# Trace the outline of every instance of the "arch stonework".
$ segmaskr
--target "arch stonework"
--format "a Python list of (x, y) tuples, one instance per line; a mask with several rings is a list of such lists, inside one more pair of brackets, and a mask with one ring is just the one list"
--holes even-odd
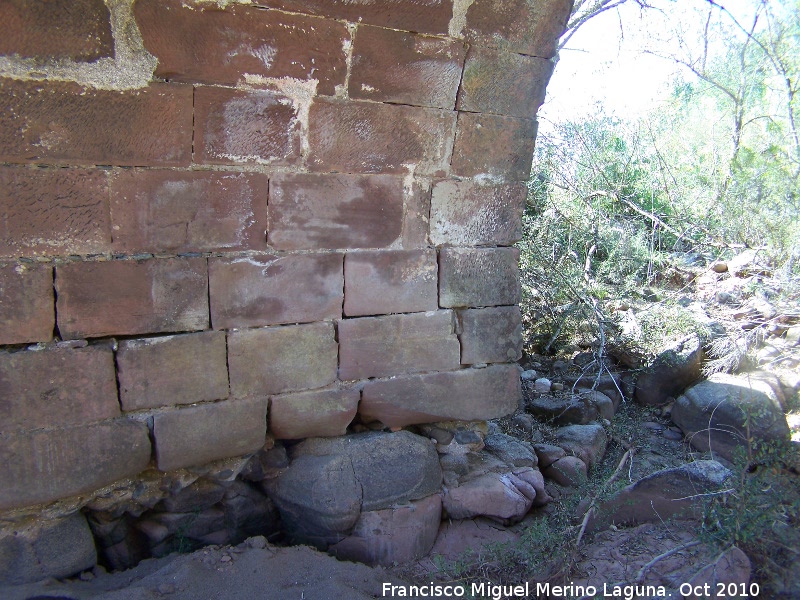
[[(400, 429), (445, 421), (480, 421), (506, 415), (518, 406), (521, 341), (517, 249), (539, 108), (572, 0), (218, 0), (78, 0), (68, 3), (0, 1), (0, 103), (0, 462), (0, 580), (34, 579), (11, 568), (6, 556), (36, 556), (36, 536), (94, 538), (100, 559), (116, 568), (171, 550), (169, 514), (193, 514), (220, 521), (195, 536), (200, 543), (225, 543), (249, 527), (230, 523), (250, 511), (263, 521), (278, 512), (296, 539), (345, 549), (373, 515), (406, 502), (423, 503), (428, 521), (441, 515), (441, 474), (429, 439)], [(307, 518), (302, 509), (349, 498), (350, 488), (360, 490), (339, 525)], [(371, 480), (377, 460), (394, 470), (395, 488)], [(67, 570), (97, 559), (86, 549)], [(418, 539), (409, 554), (427, 551)]]

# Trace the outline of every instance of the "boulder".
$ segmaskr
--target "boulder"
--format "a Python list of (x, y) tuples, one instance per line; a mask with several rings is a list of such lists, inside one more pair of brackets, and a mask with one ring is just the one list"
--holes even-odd
[[(692, 590), (707, 589), (719, 591), (718, 585), (722, 585), (724, 590), (729, 590), (728, 586), (732, 584), (733, 588), (740, 590), (749, 585), (751, 570), (751, 561), (744, 552), (735, 546), (731, 546), (721, 553), (717, 560), (703, 568), (689, 580)], [(706, 596), (683, 596), (687, 600), (700, 600)], [(730, 596), (726, 594), (718, 597), (728, 598), (740, 596)]]
[(48, 578), (62, 578), (74, 575), (95, 566), (97, 557), (93, 537), (85, 517), (80, 513), (74, 513), (63, 518), (39, 522), (29, 525), (4, 526), (0, 531), (0, 584), (11, 585), (29, 583)]
[(489, 473), (455, 487), (445, 488), (443, 503), (448, 518), (455, 519), (472, 518), (478, 516), (484, 516), (505, 523), (515, 522), (523, 518), (532, 506), (535, 493), (533, 487), (517, 477), (513, 477), (509, 474)]
[(700, 339), (695, 333), (674, 344), (659, 354), (639, 375), (636, 382), (635, 395), (636, 402), (648, 406), (657, 406), (667, 403), (669, 398), (681, 393), (686, 387), (700, 378), (703, 353)]
[(588, 471), (586, 463), (576, 456), (566, 456), (554, 462), (543, 471), (544, 476), (565, 487), (578, 487), (587, 480), (587, 475)]
[(535, 444), (534, 449), (538, 459), (538, 464), (540, 468), (545, 468), (551, 465), (552, 463), (566, 455), (565, 450), (559, 446), (544, 444)]
[(539, 419), (551, 422), (556, 425), (586, 424), (598, 419), (599, 415), (597, 406), (584, 396), (556, 397), (548, 395), (542, 395), (530, 399), (527, 404), (527, 410)]
[(733, 461), (737, 448), (745, 448), (748, 438), (765, 441), (789, 440), (789, 429), (780, 401), (768, 382), (743, 376), (715, 374), (707, 380), (693, 386), (677, 399), (672, 411), (672, 419), (681, 429), (695, 448), (702, 451), (710, 451)]
[(537, 457), (531, 444), (505, 434), (495, 434), (487, 436), (484, 440), (484, 449), (508, 465), (514, 467), (532, 467), (537, 465)]
[(597, 424), (589, 424), (585, 425), (572, 425), (556, 429), (556, 444), (564, 449), (567, 453), (576, 456), (582, 460), (589, 469), (604, 456), (607, 445), (606, 433), (602, 426)]
[(396, 563), (401, 564), (422, 558), (430, 551), (436, 539), (441, 519), (442, 500), (438, 493), (426, 498), (410, 502), (406, 505), (374, 511), (366, 511), (362, 512), (350, 535), (330, 548), (328, 552), (341, 559), (361, 562), (372, 565), (390, 566)]

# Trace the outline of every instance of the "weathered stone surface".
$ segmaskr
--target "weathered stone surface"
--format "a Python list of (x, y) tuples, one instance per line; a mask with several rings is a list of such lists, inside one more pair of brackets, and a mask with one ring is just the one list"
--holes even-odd
[(108, 186), (106, 174), (102, 171), (81, 169), (48, 169), (11, 166), (0, 168), (0, 256), (9, 257), (48, 255), (88, 254), (108, 252), (111, 240), (108, 207)]
[(391, 566), (395, 564), (402, 564), (423, 558), (431, 549), (436, 539), (441, 521), (441, 496), (436, 493), (424, 499), (411, 502), (407, 505), (380, 510), (362, 512), (350, 535), (330, 548), (329, 552), (342, 560), (357, 561), (372, 565)]
[(115, 417), (120, 414), (117, 394), (112, 351), (110, 347), (88, 347), (77, 349), (58, 349), (9, 353), (0, 353), (0, 433), (7, 434), (16, 431), (84, 424)]
[(431, 203), (431, 241), (437, 245), (471, 246), (480, 245), (510, 245), (521, 239), (521, 224), (527, 189), (525, 183), (498, 184), (483, 180), (453, 180), (438, 181), (433, 187)]
[(639, 403), (649, 406), (664, 404), (671, 398), (682, 392), (689, 385), (701, 377), (702, 371), (703, 350), (698, 336), (694, 334), (681, 340), (658, 355), (639, 375), (636, 382), (635, 398)]
[(404, 216), (404, 190), (402, 177), (379, 175), (365, 176), (337, 174), (278, 174), (270, 180), (269, 215), (269, 244), (279, 250), (371, 248), (386, 248), (401, 238)]
[(4, 33), (0, 41), (0, 55), (16, 55), (26, 58), (47, 59), (66, 59), (83, 62), (95, 61), (100, 58), (114, 56), (114, 51), (109, 10), (102, 0), (75, 0), (67, 3), (53, 2), (38, 2), (34, 0), (8, 0), (0, 4), (0, 20), (4, 25)]
[(555, 425), (584, 424), (597, 420), (599, 414), (596, 406), (585, 398), (575, 397), (556, 397), (546, 394), (531, 398), (526, 402), (526, 409), (540, 420), (551, 422)]
[(362, 26), (358, 30), (354, 46), (351, 71), (348, 90), (350, 98), (453, 110), (465, 56), (465, 48), (462, 42), (447, 39), (425, 36), (376, 27)]
[(568, 487), (578, 487), (587, 481), (587, 475), (588, 469), (586, 463), (576, 456), (565, 456), (555, 461), (543, 470), (543, 475), (561, 485)]
[(650, 522), (661, 522), (677, 516), (695, 516), (702, 513), (702, 495), (719, 491), (732, 474), (718, 462), (701, 460), (651, 474), (618, 492), (613, 496), (599, 505), (595, 516), (589, 522), (590, 530), (604, 529), (611, 524), (630, 524)]
[(405, 373), (454, 370), (460, 367), (460, 345), (454, 331), (454, 316), (452, 310), (343, 320), (338, 323), (339, 344), (339, 377), (344, 380), (351, 380), (391, 376)]
[(455, 124), (455, 113), (434, 109), (366, 102), (317, 100), (311, 106), (309, 116), (309, 168), (314, 171), (332, 171), (362, 173), (404, 174), (412, 166), (416, 175), (442, 175), (447, 171), (450, 160), (450, 150)]
[(56, 267), (57, 310), (59, 331), (64, 339), (199, 330), (208, 327), (208, 293), (206, 260), (201, 258), (177, 258), (173, 259), (137, 261), (121, 260), (101, 262), (67, 263)]
[(545, 468), (557, 460), (564, 457), (566, 453), (562, 447), (548, 444), (534, 444), (534, 448), (538, 461), (538, 466), (541, 468)]
[(537, 126), (536, 121), (490, 115), (461, 112), (458, 117), (458, 124), (451, 166), (454, 175), (465, 177), (482, 176), (501, 181), (525, 181), (529, 178)]
[(564, 31), (572, 8), (572, 0), (557, 0), (549, 2), (526, 0), (476, 0), (467, 8), (464, 36), (469, 42), (480, 45), (497, 46), (508, 51), (547, 58), (551, 58), (555, 55), (558, 39)]
[(0, 344), (12, 344), (47, 341), (52, 338), (55, 318), (53, 286), (53, 271), (51, 265), (11, 264), (0, 266)]
[(517, 408), (521, 392), (518, 367), (514, 365), (493, 365), (482, 369), (469, 369), (435, 374), (402, 376), (391, 379), (368, 382), (364, 388), (359, 412), (365, 420), (377, 420), (391, 427), (419, 423), (428, 423), (452, 419), (467, 420), (484, 420), (507, 415)]
[(594, 464), (601, 460), (605, 453), (607, 444), (607, 439), (605, 431), (601, 425), (595, 424), (586, 424), (584, 425), (571, 425), (559, 428), (556, 432), (556, 444), (564, 448), (567, 452), (580, 458), (590, 470)]
[(620, 375), (615, 373), (614, 375), (606, 374), (599, 375), (591, 374), (577, 376), (566, 374), (564, 375), (563, 382), (567, 389), (572, 389), (573, 385), (577, 389), (595, 389), (612, 399), (616, 411), (623, 399), (622, 395), (623, 387), (622, 379)]
[(457, 108), (461, 111), (496, 114), (524, 118), (534, 118), (545, 97), (545, 89), (554, 68), (554, 63), (547, 59), (525, 56), (514, 53), (490, 50), (472, 46), (467, 56), (463, 78), (459, 91)]
[(356, 415), (360, 394), (357, 389), (343, 388), (328, 389), (280, 395), (271, 397), (269, 431), (276, 439), (298, 439), (310, 437), (344, 436), (348, 426)]
[(279, 9), (329, 17), (354, 22), (361, 22), (388, 28), (426, 33), (447, 33), (449, 23), (453, 13), (453, 0), (393, 0), (389, 3), (370, 0), (355, 4), (350, 0), (262, 0), (260, 4)]
[(116, 171), (111, 178), (111, 218), (113, 225), (113, 248), (115, 252), (124, 253), (162, 252), (179, 253), (230, 250), (266, 250), (268, 180), (266, 176), (254, 173), (232, 173), (201, 171), (149, 170), (137, 170)]
[(485, 446), (485, 450), (492, 454), (505, 463), (513, 467), (533, 467), (537, 465), (537, 457), (531, 444), (505, 434), (493, 434), (485, 437), (484, 442)]
[(328, 254), (322, 255), (306, 254), (281, 256), (271, 255), (243, 258), (212, 258), (209, 262), (209, 272), (212, 326), (216, 329), (225, 329), (291, 323), (311, 322), (341, 317), (343, 286), (343, 257), (339, 254)]
[(702, 451), (710, 451), (729, 460), (734, 460), (737, 448), (745, 449), (748, 439), (771, 441), (789, 439), (789, 428), (781, 405), (775, 393), (766, 393), (762, 386), (754, 385), (744, 376), (735, 376), (718, 373), (686, 390), (676, 401), (672, 410), (672, 419), (681, 429), (694, 447)]
[[(546, 491), (545, 486), (544, 477), (540, 470), (533, 467), (520, 467), (512, 470), (511, 474), (512, 478), (520, 479), (534, 489), (535, 493), (533, 500), (533, 507), (539, 507), (545, 505), (553, 500)], [(519, 489), (523, 487), (518, 485)]]
[(350, 316), (431, 311), (438, 308), (437, 276), (438, 272), (436, 252), (432, 250), (412, 250), (406, 251), (368, 252), (348, 253), (345, 258), (344, 267), (344, 314)]
[[(0, 162), (49, 162), (87, 165), (102, 164), (129, 166), (157, 165), (166, 166), (188, 166), (191, 159), (192, 137), (192, 86), (155, 84), (143, 89), (124, 92), (90, 89), (68, 82), (37, 82), (2, 79), (0, 83), (0, 97), (5, 108), (0, 118)], [(136, 135), (120, 135), (120, 132), (136, 132)]]
[(517, 304), (520, 300), (519, 270), (518, 266), (519, 252), (517, 248), (444, 248), (440, 251), (439, 274), (440, 306), (445, 307), (474, 307)]
[(147, 425), (125, 419), (72, 428), (6, 435), (0, 441), (0, 462), (5, 466), (0, 472), (0, 510), (48, 502), (80, 493), (92, 491), (123, 478), (135, 476), (147, 467), (150, 460), (151, 450)]
[(521, 358), (523, 337), (521, 314), (517, 306), (474, 309), (458, 311), (459, 337), (461, 345), (461, 364), (516, 362)]
[[(732, 595), (727, 593), (731, 589), (739, 591), (746, 589), (749, 583), (752, 566), (750, 560), (746, 554), (736, 546), (731, 546), (722, 552), (715, 562), (704, 567), (690, 579), (688, 583), (692, 590), (715, 590), (718, 597), (730, 598), (741, 597), (737, 594)], [(683, 596), (687, 600), (703, 600), (706, 595), (701, 596), (695, 595)]]
[[(448, 518), (453, 519), (472, 518), (476, 516), (484, 516), (504, 522), (514, 522), (519, 520), (531, 509), (533, 497), (527, 497), (515, 484), (511, 477), (507, 474), (489, 473), (458, 486), (445, 488), (443, 503)], [(528, 494), (535, 493), (532, 489), (526, 490)]]
[(0, 531), (0, 584), (9, 585), (29, 583), (49, 578), (65, 578), (94, 567), (97, 559), (93, 537), (85, 518), (81, 513), (76, 512), (66, 517), (38, 522), (23, 526), (17, 525), (3, 527)]
[(166, 497), (160, 504), (158, 509), (176, 513), (184, 513), (200, 511), (207, 509), (221, 501), (226, 492), (226, 488), (219, 484), (206, 479), (200, 479), (174, 494)]
[(238, 543), (252, 536), (267, 536), (280, 530), (280, 516), (273, 502), (264, 493), (241, 481), (237, 480), (230, 484), (220, 505), (224, 512), (227, 529), (231, 534), (232, 543)]
[(208, 331), (193, 334), (120, 341), (117, 358), (120, 399), (121, 408), (126, 411), (165, 406), (187, 404), (222, 399), (228, 397), (228, 382), (225, 333)]
[(154, 434), (157, 463), (160, 470), (168, 471), (255, 452), (264, 445), (267, 421), (267, 398), (252, 399), (204, 404), (156, 414), (154, 418)]
[(332, 323), (311, 323), (313, 324), (230, 331), (228, 335), (228, 358), (231, 392), (236, 397), (276, 394), (288, 391), (301, 390), (323, 387), (335, 380), (337, 367), (337, 346)]
[(480, 552), (482, 547), (489, 545), (512, 543), (519, 539), (519, 535), (512, 531), (500, 528), (496, 522), (481, 517), (473, 519), (455, 520), (448, 520), (441, 523), (438, 536), (430, 553), (431, 557), (440, 556), (449, 561), (455, 561), (463, 558), (466, 552)]
[(286, 96), (275, 92), (263, 90), (238, 90), (226, 88), (203, 86), (195, 89), (195, 161), (204, 164), (224, 164), (253, 163), (275, 165), (296, 165), (300, 159), (300, 125), (297, 119), (297, 110)]
[(318, 94), (333, 95), (336, 86), (344, 83), (346, 72), (346, 45), (350, 43), (350, 37), (344, 23), (238, 5), (227, 5), (223, 11), (216, 5), (205, 3), (192, 6), (177, 0), (138, 0), (134, 5), (134, 14), (141, 30), (145, 48), (159, 59), (155, 76), (175, 81), (234, 85), (243, 82), (259, 84), (258, 78), (290, 78), (303, 81), (316, 80)]

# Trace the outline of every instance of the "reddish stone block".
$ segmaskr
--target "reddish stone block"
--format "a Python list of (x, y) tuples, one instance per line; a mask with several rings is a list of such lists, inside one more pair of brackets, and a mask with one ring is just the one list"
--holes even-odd
[(230, 250), (266, 250), (268, 180), (265, 175), (253, 173), (227, 173), (215, 171), (125, 170), (113, 174), (111, 178), (111, 210), (113, 226), (113, 250), (120, 253), (165, 252), (179, 253)]
[(337, 355), (338, 348), (332, 323), (311, 323), (313, 324), (230, 331), (228, 335), (228, 360), (232, 395), (239, 397), (276, 394), (288, 391), (303, 390), (324, 387), (336, 379)]
[(406, 187), (406, 201), (402, 240), (402, 248), (407, 249), (413, 249), (428, 248), (430, 244), (428, 238), (431, 196), (430, 180), (415, 178)]
[(214, 329), (224, 329), (279, 324), (321, 321), (340, 317), (343, 292), (343, 257), (339, 254), (305, 254), (281, 256), (269, 255), (234, 259), (212, 258), (209, 264), (209, 275), (211, 299), (211, 318)]
[(120, 404), (125, 411), (201, 402), (228, 398), (228, 385), (226, 337), (224, 332), (207, 331), (193, 334), (127, 340), (120, 342), (116, 357), (118, 369)]
[(159, 471), (169, 471), (207, 463), (216, 460), (245, 455), (259, 450), (265, 444), (267, 421), (267, 398), (259, 398), (237, 401), (226, 401), (195, 406), (156, 414), (154, 418), (154, 431), (156, 458)]
[(516, 305), (499, 307), (458, 311), (459, 337), (461, 344), (461, 363), (466, 364), (517, 362), (522, 356), (523, 332), (520, 309)]
[(55, 319), (53, 284), (53, 271), (50, 265), (0, 265), (0, 344), (14, 344), (34, 342), (43, 342), (52, 339)]
[(65, 59), (83, 62), (90, 62), (105, 57), (114, 57), (114, 50), (109, 11), (103, 0), (72, 0), (68, 2), (43, 2), (36, 0), (4, 0), (0, 5), (0, 21), (3, 25), (3, 34), (0, 38), (0, 55), (16, 55), (27, 58), (52, 59)]
[(0, 96), (4, 110), (0, 117), (0, 161), (16, 163), (33, 162), (135, 166), (188, 166), (191, 159), (192, 137), (192, 86), (155, 84), (143, 89), (120, 92), (87, 88), (68, 82), (38, 82), (1, 79)]
[(479, 180), (445, 180), (434, 183), (431, 204), (430, 229), (430, 240), (437, 245), (471, 246), (476, 245), (510, 245), (521, 239), (522, 215), (527, 194), (527, 186), (523, 183), (496, 184)]
[(439, 302), (442, 307), (474, 307), (518, 304), (520, 299), (519, 267), (518, 269), (519, 250), (515, 248), (444, 248), (440, 251), (439, 270)]
[(547, 59), (524, 56), (508, 52), (496, 51), (472, 47), (467, 57), (457, 103), (458, 110), (471, 112), (488, 113), (525, 118), (534, 118), (545, 97), (546, 86), (553, 71), (554, 63)]
[(280, 395), (271, 398), (270, 409), (269, 432), (277, 439), (300, 439), (310, 437), (325, 437), (345, 435), (348, 427), (356, 415), (360, 393), (357, 389), (336, 388)]
[(444, 174), (448, 168), (450, 143), (453, 139), (454, 113), (433, 109), (365, 102), (318, 100), (311, 106), (309, 118), (309, 166), (312, 170), (364, 173), (404, 174), (413, 166), (417, 175)]
[(350, 253), (346, 254), (344, 267), (345, 277), (344, 314), (348, 316), (360, 316), (380, 314), (421, 312), (438, 309), (436, 254), (434, 250), (414, 250), (408, 251), (366, 252)]
[(461, 112), (458, 118), (458, 126), (451, 165), (453, 174), (464, 177), (483, 176), (508, 181), (525, 181), (529, 178), (537, 128), (537, 121)]
[(350, 0), (260, 0), (258, 4), (289, 11), (329, 17), (336, 19), (369, 24), (388, 28), (425, 33), (447, 33), (449, 23), (453, 13), (453, 0), (392, 0), (388, 2), (370, 0), (357, 2)]
[(207, 266), (204, 258), (173, 259), (141, 261), (119, 260), (104, 262), (69, 263), (56, 267), (57, 310), (59, 331), (63, 339), (117, 335), (135, 335), (149, 333), (202, 330), (208, 326)]
[(110, 234), (108, 200), (108, 185), (106, 173), (98, 170), (72, 169), (51, 169), (16, 167), (0, 167), (0, 256), (10, 257), (40, 255), (92, 254), (108, 252), (110, 248)]
[(135, 476), (146, 468), (150, 462), (151, 450), (148, 429), (145, 424), (128, 420), (117, 420), (87, 426), (13, 434), (0, 437), (0, 462), (4, 467), (0, 471), (0, 510), (30, 506), (93, 491), (119, 480)]
[(74, 349), (58, 349), (9, 353), (0, 353), (0, 430), (4, 434), (18, 430), (28, 430), (85, 424), (119, 416), (120, 412), (117, 393), (112, 350), (108, 347), (97, 347)]
[(278, 250), (368, 248), (381, 248), (389, 246), (399, 239), (402, 233), (404, 213), (404, 192), (403, 181), (400, 177), (385, 175), (366, 176), (352, 175), (278, 174), (271, 179), (269, 206), (269, 244)]
[(465, 49), (463, 42), (362, 25), (358, 30), (354, 45), (348, 95), (352, 98), (453, 110), (464, 63)]
[(334, 21), (239, 5), (228, 5), (223, 11), (215, 4), (189, 4), (176, 0), (138, 0), (134, 5), (134, 13), (140, 28), (146, 49), (160, 60), (154, 75), (168, 80), (233, 85), (244, 81), (247, 75), (271, 78), (287, 77), (298, 80), (318, 80), (317, 94), (333, 95), (336, 85), (344, 84), (346, 73), (346, 47), (351, 41), (345, 24)]
[(288, 98), (280, 94), (265, 90), (250, 91), (211, 87), (197, 87), (195, 93), (195, 161), (204, 164), (223, 164), (252, 163), (278, 165), (294, 165), (300, 161), (300, 125), (297, 119), (297, 111)]
[(508, 51), (551, 59), (555, 54), (558, 40), (564, 31), (572, 9), (573, 0), (476, 0), (470, 4), (466, 14), (466, 24), (463, 33), (468, 42), (486, 46), (496, 46)]
[(493, 365), (482, 369), (466, 369), (442, 373), (403, 376), (385, 380), (368, 381), (364, 387), (359, 412), (364, 421), (379, 421), (387, 426), (394, 427), (448, 420), (484, 420), (502, 417), (516, 410), (521, 396), (519, 369), (516, 365)]
[(451, 311), (432, 312), (341, 320), (338, 325), (339, 343), (339, 377), (343, 380), (353, 380), (389, 376), (407, 373), (450, 370), (460, 368), (460, 346), (454, 331), (454, 316)]

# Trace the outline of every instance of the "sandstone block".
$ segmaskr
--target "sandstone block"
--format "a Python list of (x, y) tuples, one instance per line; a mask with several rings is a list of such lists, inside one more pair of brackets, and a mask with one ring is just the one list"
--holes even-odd
[(483, 420), (501, 417), (514, 411), (517, 407), (521, 393), (518, 368), (514, 365), (495, 365), (480, 369), (469, 369), (435, 374), (402, 376), (386, 380), (369, 381), (364, 387), (359, 412), (365, 420), (377, 420), (391, 427), (456, 419), (461, 420)]
[(208, 296), (206, 260), (201, 258), (177, 258), (171, 259), (142, 261), (120, 260), (101, 262), (67, 263), (56, 268), (58, 326), (63, 339), (198, 330), (208, 327)]
[(340, 350), (339, 377), (344, 380), (352, 380), (428, 371), (443, 371), (457, 369), (460, 365), (460, 345), (454, 331), (454, 317), (451, 311), (431, 312), (340, 320), (338, 327)]
[(453, 175), (465, 177), (485, 176), (506, 181), (525, 181), (529, 179), (537, 126), (536, 121), (531, 120), (463, 112), (458, 115), (458, 124), (451, 166)]
[(209, 262), (209, 272), (211, 303), (211, 318), (214, 329), (222, 329), (277, 324), (311, 322), (341, 317), (343, 286), (343, 258), (341, 254), (304, 255), (268, 256), (234, 259), (212, 258)]
[(157, 414), (154, 418), (154, 433), (157, 464), (160, 470), (168, 471), (206, 463), (216, 460), (249, 454), (256, 451), (264, 445), (266, 433), (267, 405), (266, 397), (236, 401), (226, 401), (194, 406)]
[(459, 337), (462, 349), (461, 360), (462, 364), (506, 362), (517, 362), (522, 356), (522, 322), (518, 306), (502, 307), (458, 311)]
[(311, 107), (309, 117), (309, 169), (316, 171), (333, 171), (363, 173), (404, 174), (412, 164), (417, 175), (445, 174), (450, 161), (450, 144), (454, 136), (455, 114), (449, 111), (398, 105), (351, 101), (317, 100)]
[(266, 246), (268, 179), (264, 175), (252, 173), (231, 173), (202, 171), (186, 172), (170, 170), (137, 170), (116, 171), (111, 178), (111, 210), (113, 226), (113, 248), (115, 252), (133, 254), (147, 252), (161, 252), (180, 253), (231, 250), (265, 250)]
[(53, 271), (50, 265), (0, 265), (0, 344), (11, 344), (48, 341), (52, 338), (55, 318), (53, 288)]
[(518, 54), (472, 47), (467, 56), (462, 83), (459, 92), (457, 108), (461, 111), (495, 114), (523, 118), (533, 118), (545, 98), (545, 89), (554, 68), (554, 63), (548, 59), (524, 56)]
[(84, 426), (53, 430), (46, 430), (7, 435), (0, 440), (0, 460), (5, 467), (0, 472), (0, 510), (33, 505), (92, 491), (118, 480), (136, 475), (146, 468), (150, 460), (151, 448), (147, 425), (125, 419)]
[(463, 35), (471, 43), (487, 46), (496, 46), (511, 52), (547, 58), (551, 58), (555, 55), (558, 39), (564, 31), (572, 8), (572, 0), (556, 0), (548, 2), (525, 0), (477, 0), (469, 6), (466, 15), (466, 22)]
[(336, 85), (344, 84), (346, 72), (346, 45), (351, 39), (343, 23), (239, 5), (229, 5), (222, 11), (217, 5), (199, 4), (191, 6), (176, 0), (137, 0), (133, 10), (147, 50), (159, 59), (155, 76), (177, 81), (233, 85), (247, 80), (246, 75), (268, 78), (290, 78), (303, 81), (318, 80), (317, 93), (332, 96)]
[(224, 164), (253, 163), (275, 165), (296, 165), (300, 159), (300, 127), (297, 117), (297, 111), (290, 100), (281, 94), (264, 90), (247, 91), (205, 86), (196, 88), (195, 95), (195, 161), (204, 164)]
[(692, 383), (698, 380), (702, 374), (702, 364), (704, 353), (703, 347), (697, 334), (693, 334), (680, 340), (660, 353), (639, 375), (636, 381), (635, 398), (639, 403), (648, 406), (654, 406), (668, 403), (669, 399), (681, 393)]
[[(5, 79), (0, 82), (0, 97), (6, 108), (0, 118), (0, 161), (17, 163), (32, 162), (134, 166), (188, 166), (191, 159), (192, 137), (192, 87), (175, 84), (153, 84), (146, 88), (123, 92), (85, 88), (77, 84), (62, 82), (39, 82)], [(136, 135), (126, 135), (119, 132), (136, 132)]]
[(438, 309), (437, 268), (436, 252), (432, 250), (413, 250), (408, 251), (364, 252), (346, 254), (344, 265), (344, 314), (350, 316), (431, 311)]
[(465, 48), (462, 42), (369, 26), (360, 26), (354, 46), (348, 96), (352, 98), (453, 110), (464, 63)]
[(38, 522), (20, 527), (19, 525), (4, 527), (0, 532), (0, 584), (12, 585), (36, 582), (49, 578), (62, 578), (69, 577), (95, 566), (97, 559), (93, 537), (85, 517), (78, 511), (66, 517)]
[(228, 355), (231, 391), (235, 397), (276, 394), (284, 392), (324, 387), (334, 381), (336, 376), (338, 346), (334, 337), (333, 323), (311, 323), (313, 324), (232, 331), (228, 333)]
[(564, 449), (568, 454), (572, 454), (581, 459), (588, 469), (601, 460), (605, 453), (607, 445), (607, 436), (602, 426), (598, 424), (578, 424), (562, 427), (556, 430), (556, 444)]
[(193, 334), (128, 340), (120, 342), (116, 357), (117, 361), (121, 409), (126, 411), (174, 405), (187, 404), (228, 398), (228, 382), (225, 333), (207, 331)]
[(97, 346), (77, 349), (61, 349), (0, 353), (0, 432), (5, 434), (19, 430), (27, 430), (85, 424), (119, 416), (120, 412), (118, 404), (112, 351), (110, 347)]
[(42, 255), (94, 254), (109, 251), (111, 238), (109, 220), (107, 175), (102, 171), (79, 169), (51, 169), (16, 167), (0, 167), (0, 256), (12, 257)]
[(519, 251), (514, 248), (478, 248), (474, 249), (444, 248), (440, 251), (439, 274), (440, 305), (444, 307), (473, 307), (517, 304), (520, 300), (520, 291), (518, 263)]
[(355, 4), (350, 0), (262, 0), (262, 5), (289, 11), (330, 17), (335, 19), (366, 23), (387, 28), (425, 33), (447, 33), (449, 23), (453, 13), (453, 0), (427, 0), (423, 2), (416, 0), (393, 0), (391, 4), (380, 2), (364, 2)]
[(269, 431), (276, 439), (300, 439), (310, 437), (344, 436), (348, 426), (355, 417), (361, 393), (356, 389), (335, 388), (286, 394), (271, 397)]
[(109, 11), (103, 0), (76, 0), (67, 3), (51, 2), (46, 3), (27, 0), (2, 2), (0, 6), (0, 20), (4, 25), (4, 33), (0, 42), (0, 55), (18, 55), (25, 58), (52, 59), (65, 59), (83, 62), (90, 62), (101, 58), (114, 56), (114, 50)]
[(404, 214), (404, 190), (402, 178), (384, 175), (364, 176), (354, 175), (278, 174), (270, 180), (269, 215), (269, 243), (273, 248), (284, 250), (367, 248), (383, 248), (391, 245), (401, 237)]
[(431, 218), (430, 233), (431, 241), (436, 245), (470, 246), (485, 245), (510, 245), (521, 239), (522, 215), (528, 190), (524, 183), (499, 184), (473, 180), (444, 180), (436, 183), (433, 188), (431, 203)]

